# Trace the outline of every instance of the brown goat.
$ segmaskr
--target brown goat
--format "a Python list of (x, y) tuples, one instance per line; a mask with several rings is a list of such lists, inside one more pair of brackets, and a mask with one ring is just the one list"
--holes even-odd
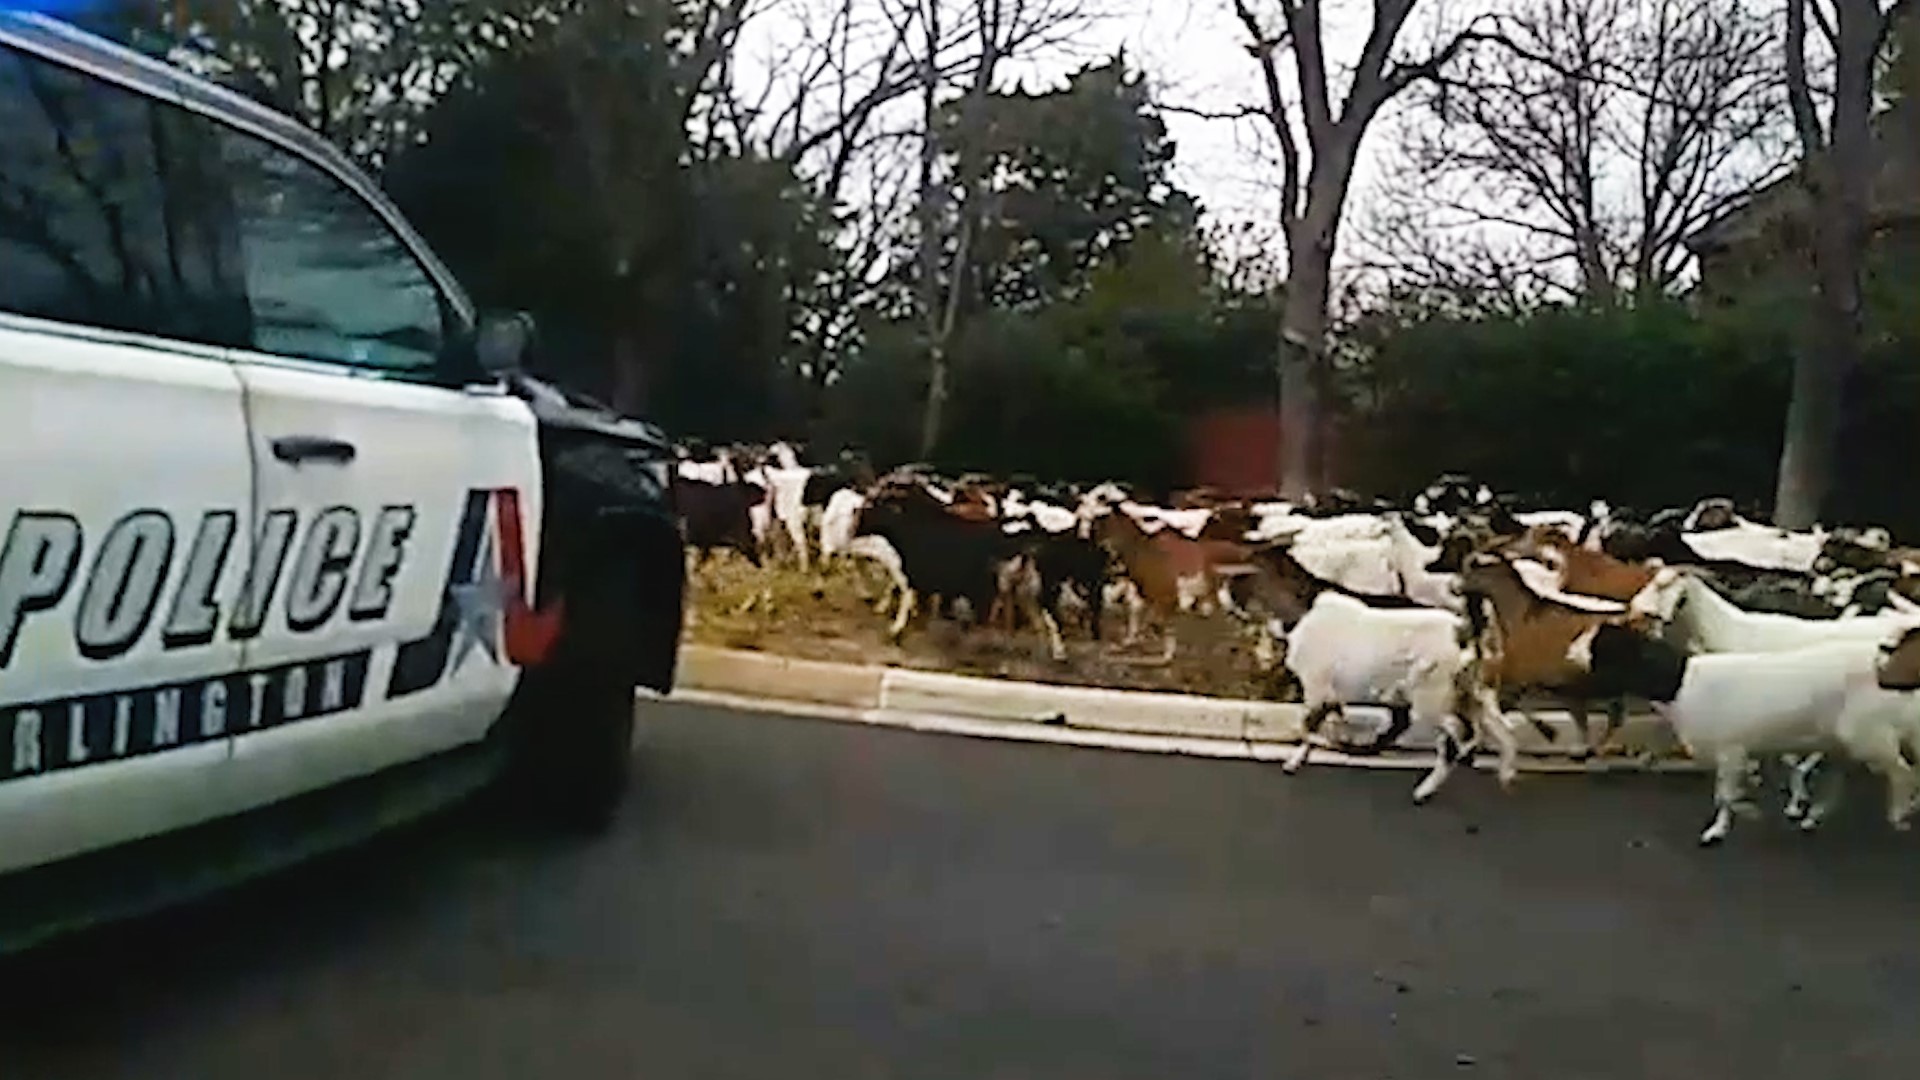
[(1197, 537), (1202, 540), (1242, 543), (1257, 524), (1250, 510), (1243, 502), (1213, 506), (1211, 516)]
[(1189, 538), (1168, 527), (1150, 535), (1124, 511), (1112, 510), (1094, 522), (1093, 535), (1119, 558), (1140, 599), (1129, 605), (1128, 629), (1125, 644), (1138, 639), (1142, 607), (1150, 608), (1161, 625), (1165, 641), (1164, 661), (1170, 661), (1178, 648), (1171, 620), (1176, 612), (1198, 607), (1204, 610), (1218, 594), (1224, 567), (1245, 565), (1250, 551), (1246, 545), (1224, 541)]
[(990, 522), (998, 519), (998, 502), (995, 496), (983, 486), (964, 482), (954, 487), (952, 500), (947, 506), (947, 511), (958, 519), (976, 522)]
[(1655, 579), (1659, 567), (1624, 562), (1602, 552), (1590, 550), (1580, 546), (1557, 530), (1537, 527), (1501, 548), (1507, 554), (1536, 559), (1557, 571), (1560, 590), (1567, 593), (1622, 602), (1630, 601)]
[(1920, 689), (1920, 628), (1912, 628), (1901, 633), (1897, 639), (1884, 643), (1881, 647), (1881, 657), (1876, 666), (1876, 680), (1880, 688), (1897, 691), (1908, 691)]
[[(1523, 691), (1545, 691), (1565, 702), (1584, 743), (1574, 754), (1582, 758), (1604, 750), (1624, 717), (1624, 700), (1608, 694), (1608, 714), (1598, 746), (1590, 740), (1587, 725), (1587, 707), (1595, 698), (1589, 673), (1568, 656), (1575, 642), (1607, 623), (1643, 628), (1643, 618), (1632, 613), (1606, 614), (1587, 611), (1535, 594), (1509, 560), (1489, 551), (1469, 556), (1459, 582), (1466, 600), (1469, 625), (1482, 651), (1485, 680), (1500, 696), (1503, 708), (1513, 708)], [(1519, 710), (1545, 739), (1553, 739), (1552, 729), (1522, 705)]]

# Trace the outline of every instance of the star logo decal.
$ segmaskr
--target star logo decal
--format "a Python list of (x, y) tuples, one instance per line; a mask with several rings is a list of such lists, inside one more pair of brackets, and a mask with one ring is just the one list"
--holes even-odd
[(449, 674), (458, 672), (467, 656), (477, 647), (497, 666), (501, 663), (499, 641), (506, 608), (505, 581), (497, 572), (491, 535), (483, 535), (479, 554), (471, 580), (449, 587), (455, 611), (454, 636)]

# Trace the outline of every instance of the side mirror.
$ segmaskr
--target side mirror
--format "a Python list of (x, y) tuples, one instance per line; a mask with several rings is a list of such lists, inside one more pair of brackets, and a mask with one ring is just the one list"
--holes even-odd
[(525, 370), (532, 355), (536, 338), (536, 327), (532, 316), (525, 312), (490, 312), (482, 315), (475, 333), (474, 359), (479, 370), (487, 376), (501, 376)]

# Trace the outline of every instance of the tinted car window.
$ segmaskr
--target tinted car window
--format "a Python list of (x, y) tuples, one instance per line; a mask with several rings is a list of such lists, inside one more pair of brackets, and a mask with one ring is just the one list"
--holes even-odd
[(0, 46), (0, 310), (84, 325), (203, 341), (220, 341), (219, 314), (212, 303), (215, 255), (205, 233), (169, 227), (167, 166), (177, 158), (178, 113), (136, 93)]
[(364, 200), (319, 167), (264, 140), (222, 127), (216, 139), (231, 191), (244, 265), (244, 290), (252, 314), (252, 347), (271, 354), (426, 376), (436, 369), (443, 344), (446, 312), (442, 294), (413, 253)]

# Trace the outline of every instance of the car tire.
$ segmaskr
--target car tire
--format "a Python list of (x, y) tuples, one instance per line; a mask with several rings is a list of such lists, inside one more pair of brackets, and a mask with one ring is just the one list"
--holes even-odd
[(563, 663), (527, 672), (510, 719), (514, 744), (505, 784), (511, 811), (567, 833), (598, 836), (610, 828), (632, 783), (636, 704), (632, 685), (621, 680)]

